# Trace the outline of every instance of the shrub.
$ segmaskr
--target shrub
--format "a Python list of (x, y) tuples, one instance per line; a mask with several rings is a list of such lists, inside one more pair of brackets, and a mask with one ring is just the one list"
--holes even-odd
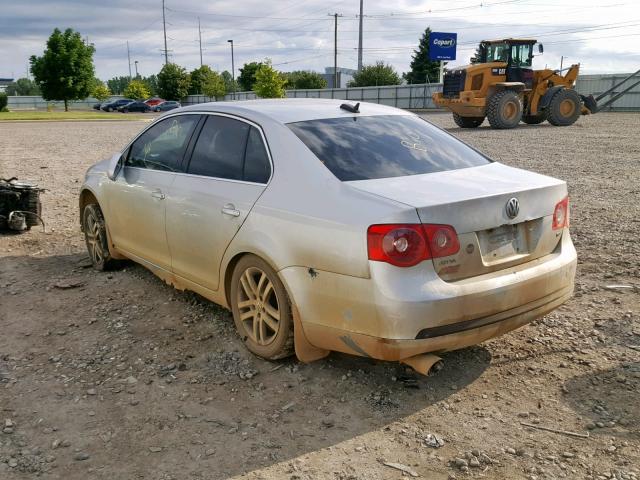
[(3, 111), (7, 108), (8, 102), (7, 94), (3, 92), (0, 92), (0, 111)]

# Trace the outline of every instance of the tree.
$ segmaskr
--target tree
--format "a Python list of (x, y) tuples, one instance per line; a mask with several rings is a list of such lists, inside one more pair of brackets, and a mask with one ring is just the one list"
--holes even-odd
[(378, 61), (373, 65), (363, 66), (362, 70), (354, 74), (353, 80), (348, 83), (348, 87), (382, 86), (389, 85), (397, 85), (401, 83), (401, 79), (395, 70), (391, 65), (386, 64), (382, 61)]
[(256, 72), (255, 77), (255, 81), (253, 88), (257, 96), (264, 98), (281, 98), (285, 97), (285, 90), (286, 80), (283, 75), (272, 67), (270, 59), (268, 60), (260, 66)]
[(21, 78), (8, 85), (6, 91), (7, 95), (14, 96), (16, 95), (21, 96), (31, 96), (40, 95), (41, 91), (36, 83), (30, 79), (26, 78)]
[(482, 44), (479, 44), (475, 51), (473, 56), (470, 59), (470, 63), (474, 64), (475, 63), (480, 63), (482, 60), (482, 47), (481, 49)]
[(256, 80), (256, 74), (258, 70), (263, 64), (262, 62), (251, 62), (244, 65), (240, 70), (240, 74), (237, 80), (239, 87), (244, 91), (252, 91), (254, 88), (254, 84)]
[(221, 76), (225, 84), (225, 89), (226, 93), (229, 93), (233, 92), (238, 91), (238, 86), (236, 81), (234, 81), (231, 73), (225, 70), (221, 74)]
[(190, 75), (184, 68), (172, 63), (166, 63), (158, 75), (158, 94), (166, 100), (179, 100), (188, 95), (190, 84)]
[(128, 76), (121, 76), (119, 77), (115, 77), (111, 79), (107, 80), (107, 85), (109, 89), (113, 94), (118, 95), (122, 95), (131, 80)]
[(127, 87), (124, 93), (126, 97), (135, 99), (136, 100), (140, 100), (148, 98), (151, 95), (147, 86), (143, 81), (139, 80), (132, 80)]
[(429, 37), (431, 33), (431, 29), (427, 27), (420, 40), (417, 50), (414, 50), (410, 66), (411, 70), (404, 74), (404, 78), (409, 84), (433, 82), (438, 82), (440, 67), (439, 61), (431, 61), (429, 58)]
[(0, 92), (0, 112), (8, 111), (7, 110), (8, 100), (7, 95), (5, 92)]
[(287, 87), (293, 89), (322, 89), (327, 87), (327, 81), (318, 73), (310, 71), (292, 71), (284, 74), (287, 80)]
[(193, 70), (190, 74), (191, 78), (191, 82), (189, 90), (189, 94), (194, 95), (203, 94), (203, 87), (211, 75), (214, 73), (208, 65), (203, 65), (198, 68)]
[(151, 76), (145, 77), (142, 78), (142, 82), (146, 85), (149, 91), (150, 95), (155, 96), (158, 94), (158, 84), (157, 75), (153, 74)]
[(68, 101), (87, 98), (94, 86), (94, 76), (93, 55), (95, 48), (91, 45), (84, 43), (80, 34), (68, 28), (63, 34), (57, 27), (48, 40), (43, 56), (39, 57), (34, 56), (30, 57), (31, 70), (45, 100), (63, 100), (65, 105), (65, 111), (68, 111)]
[(211, 98), (215, 98), (222, 97), (226, 94), (225, 82), (221, 75), (216, 72), (211, 71), (210, 74), (205, 77), (204, 82), (202, 88), (202, 93)]
[(100, 82), (93, 88), (92, 96), (98, 100), (99, 102), (103, 102), (108, 99), (112, 95), (109, 89), (104, 83)]

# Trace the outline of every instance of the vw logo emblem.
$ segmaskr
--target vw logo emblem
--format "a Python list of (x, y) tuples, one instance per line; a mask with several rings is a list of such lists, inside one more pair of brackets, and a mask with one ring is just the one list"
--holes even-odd
[(509, 199), (507, 203), (506, 204), (505, 208), (507, 216), (512, 219), (516, 217), (518, 215), (519, 211), (519, 203), (518, 199), (514, 197), (514, 198)]

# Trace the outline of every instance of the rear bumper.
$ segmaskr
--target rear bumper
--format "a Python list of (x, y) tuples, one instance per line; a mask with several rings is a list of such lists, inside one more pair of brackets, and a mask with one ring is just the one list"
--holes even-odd
[(371, 278), (367, 279), (346, 276), (328, 272), (315, 272), (311, 275), (304, 267), (284, 268), (280, 273), (298, 309), (305, 337), (313, 345), (319, 348), (387, 360), (397, 360), (422, 353), (452, 350), (479, 343), (519, 327), (549, 312), (572, 296), (576, 265), (576, 253), (567, 230), (555, 252), (542, 258), (508, 269), (456, 282), (445, 282), (439, 278), (429, 261), (415, 267), (402, 269), (378, 262), (371, 262)]

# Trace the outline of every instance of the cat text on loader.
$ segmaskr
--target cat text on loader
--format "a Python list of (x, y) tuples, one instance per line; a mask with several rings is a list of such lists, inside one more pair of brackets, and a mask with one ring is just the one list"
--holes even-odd
[[(521, 121), (530, 124), (537, 124), (547, 120), (554, 126), (565, 126), (573, 124), (581, 114), (595, 113), (588, 108), (588, 103), (573, 89), (579, 70), (579, 63), (561, 71), (532, 69), (533, 52), (536, 39), (503, 39), (481, 42), (479, 62), (445, 72), (442, 93), (433, 94), (434, 103), (453, 112), (453, 117), (457, 125), (464, 128), (479, 127), (487, 117), (491, 127), (501, 129), (515, 128)], [(538, 52), (543, 53), (543, 47), (539, 43)]]

